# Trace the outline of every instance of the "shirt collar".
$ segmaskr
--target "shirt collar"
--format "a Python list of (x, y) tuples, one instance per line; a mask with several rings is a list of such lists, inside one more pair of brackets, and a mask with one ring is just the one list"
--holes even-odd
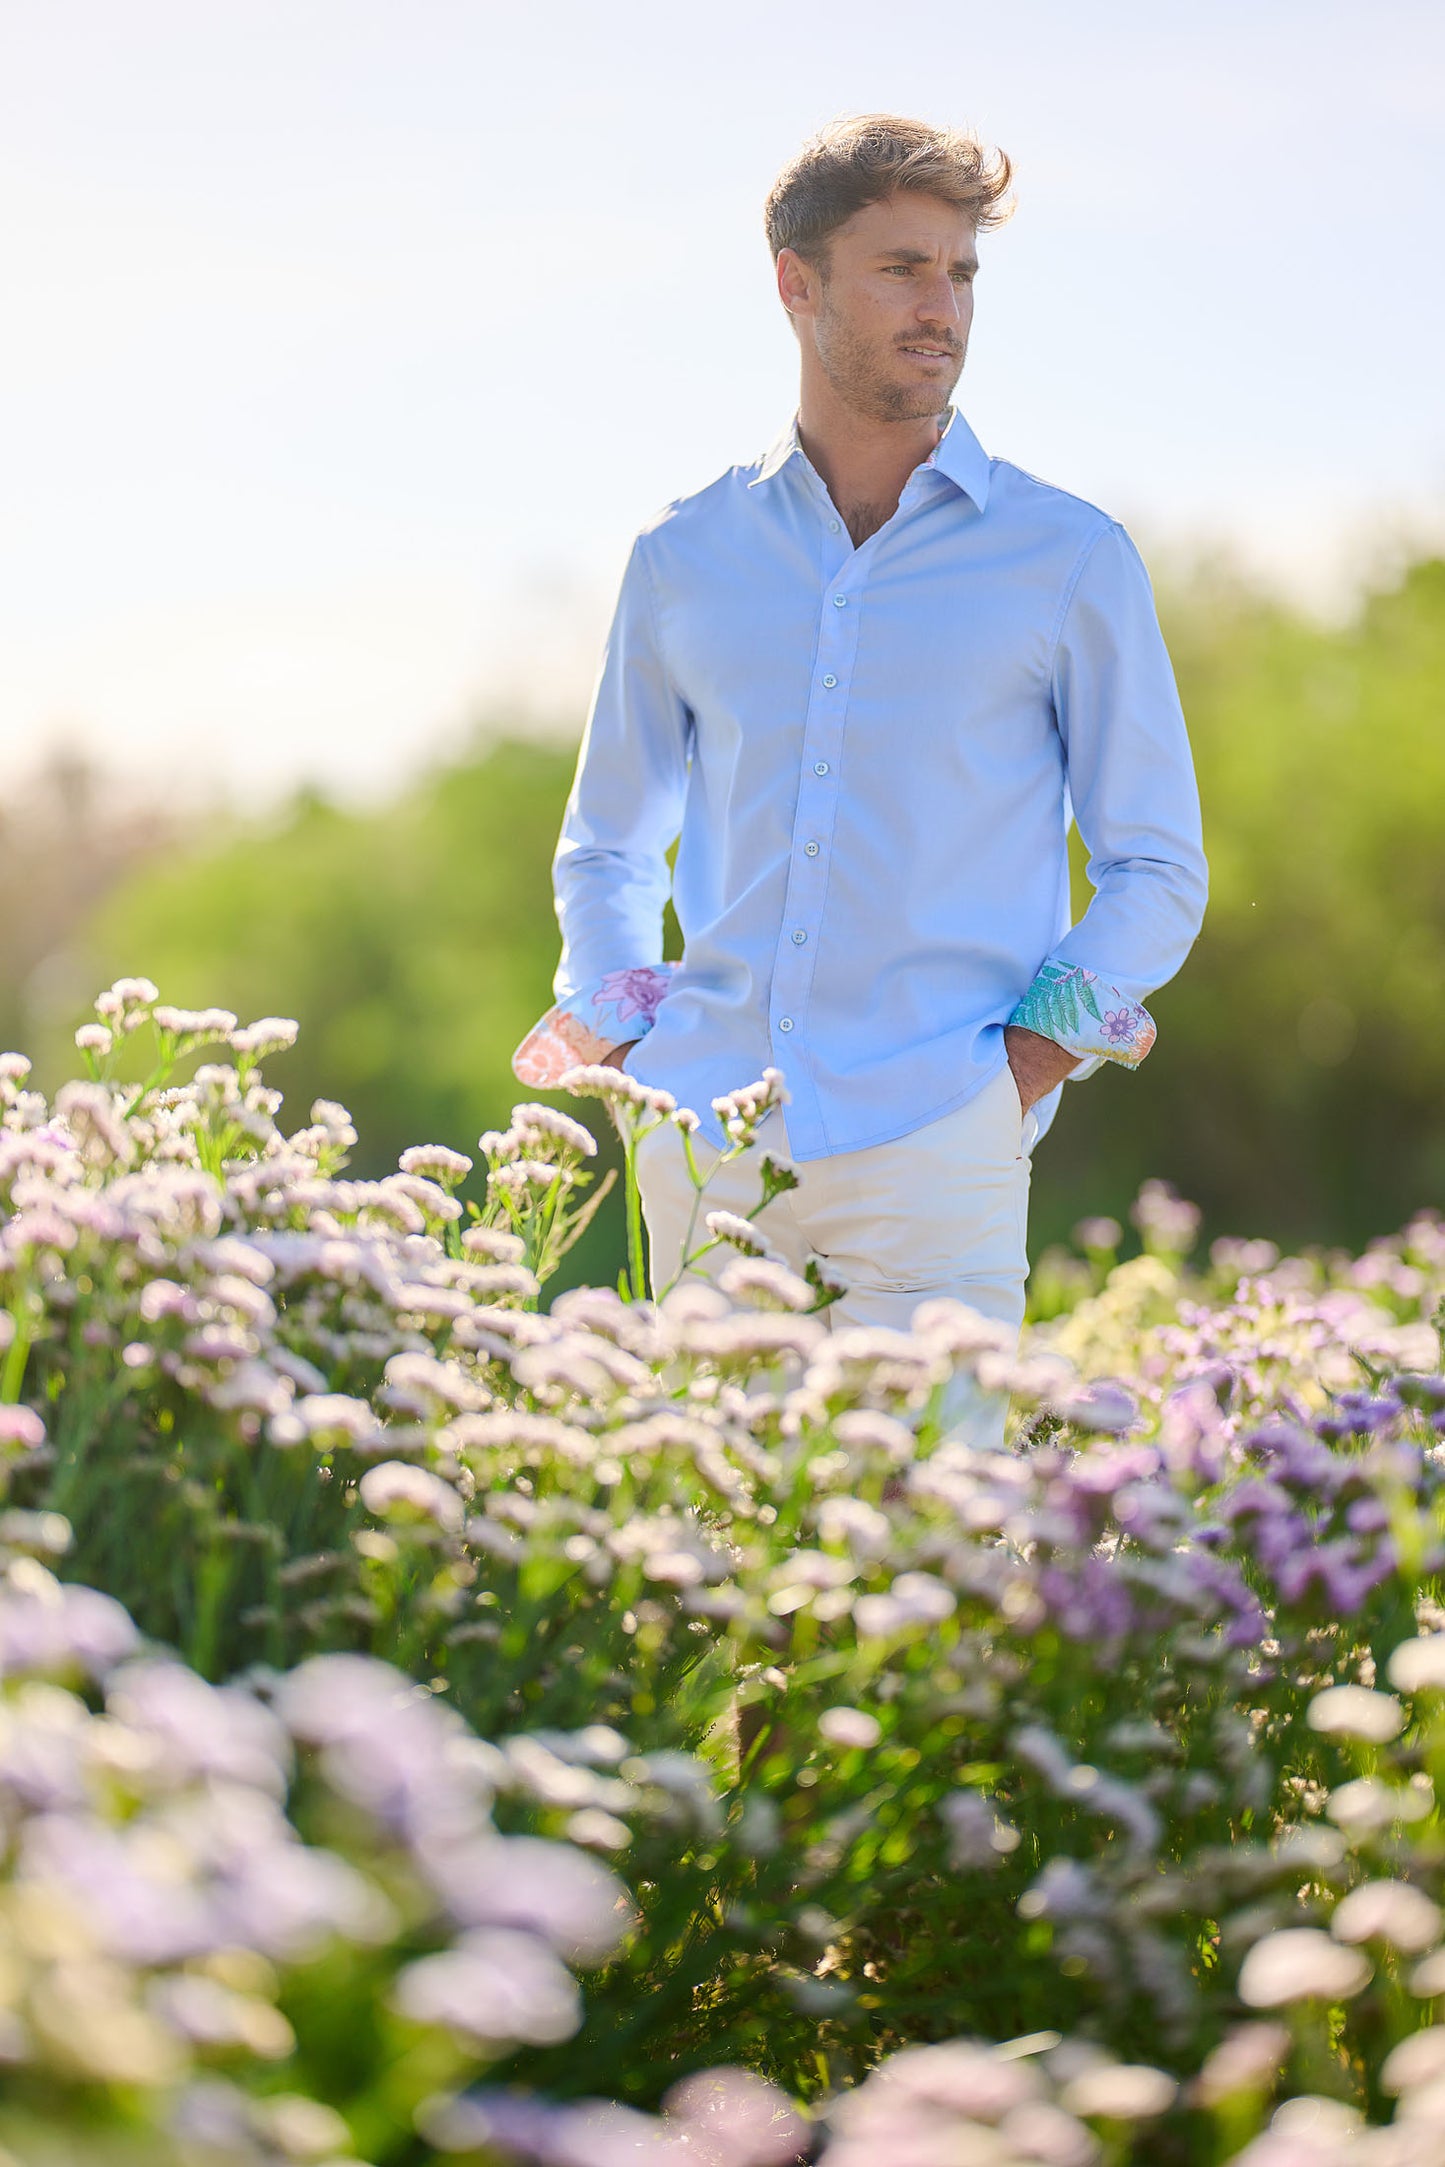
[(950, 416), (940, 441), (928, 463), (941, 472), (970, 498), (980, 512), (986, 508), (991, 478), (991, 461), (962, 415), (955, 409), (949, 409)]
[[(934, 468), (968, 495), (981, 513), (986, 507), (991, 475), (991, 462), (971, 429), (957, 410), (950, 407), (941, 440), (924, 465)], [(801, 450), (796, 415), (762, 457), (758, 470), (748, 485), (752, 489), (772, 479)]]
[(769, 480), (795, 455), (801, 453), (796, 417), (777, 437), (762, 458), (757, 473), (747, 485), (752, 489)]

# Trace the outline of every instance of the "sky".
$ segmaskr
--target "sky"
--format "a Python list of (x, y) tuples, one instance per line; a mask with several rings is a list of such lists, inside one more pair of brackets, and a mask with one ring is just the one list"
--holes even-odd
[(974, 129), (1015, 161), (1017, 216), (982, 240), (976, 323), (957, 402), (987, 447), (1123, 518), (1156, 568), (1197, 548), (1224, 549), (1313, 608), (1338, 613), (1401, 552), (1445, 537), (1441, 213), (1445, 200), (1445, 11), (1433, 0), (1024, 0), (729, 2), (553, 0), (546, 8), (434, 0), (0, 0), (0, 730), (0, 801), (61, 745), (150, 795), (263, 803), (301, 784), (362, 800), (397, 788), (498, 710), (576, 733), (630, 535), (662, 505), (764, 447), (793, 412), (797, 356), (774, 294), (760, 211), (770, 180), (809, 132), (836, 114), (888, 108)]

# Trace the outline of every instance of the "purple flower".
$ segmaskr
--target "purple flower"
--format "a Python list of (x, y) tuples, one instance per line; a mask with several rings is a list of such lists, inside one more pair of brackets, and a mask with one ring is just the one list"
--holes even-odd
[(1258, 1479), (1250, 1479), (1240, 1483), (1221, 1503), (1218, 1509), (1222, 1518), (1233, 1526), (1241, 1521), (1258, 1520), (1296, 1519), (1292, 1502), (1286, 1492), (1273, 1483)]
[(1228, 1620), (1224, 1636), (1226, 1647), (1256, 1647), (1267, 1631), (1267, 1620), (1262, 1605), (1247, 1585), (1240, 1569), (1234, 1562), (1194, 1551), (1184, 1553), (1184, 1571), (1196, 1594), (1219, 1618)]
[(1351, 1469), (1314, 1436), (1300, 1426), (1281, 1421), (1265, 1425), (1245, 1439), (1245, 1450), (1266, 1463), (1272, 1479), (1293, 1489), (1331, 1499), (1350, 1477)]
[(1372, 1435), (1396, 1419), (1403, 1410), (1400, 1399), (1392, 1395), (1376, 1397), (1366, 1393), (1344, 1393), (1337, 1397), (1332, 1412), (1315, 1420), (1315, 1429), (1322, 1438), (1333, 1441), (1352, 1436)]
[(1312, 1593), (1317, 1595), (1326, 1615), (1337, 1618), (1351, 1616), (1359, 1610), (1368, 1594), (1391, 1574), (1395, 1562), (1387, 1545), (1370, 1557), (1363, 1557), (1358, 1544), (1349, 1540), (1332, 1543), (1313, 1543), (1277, 1560), (1272, 1567), (1281, 1598), (1289, 1602), (1301, 1602)]
[(1138, 1401), (1125, 1385), (1116, 1380), (1093, 1380), (1057, 1402), (1055, 1410), (1075, 1427), (1087, 1433), (1121, 1434), (1131, 1427), (1138, 1415)]
[(1160, 1426), (1160, 1448), (1167, 1466), (1177, 1475), (1187, 1475), (1210, 1486), (1222, 1479), (1226, 1456), (1226, 1441), (1219, 1398), (1209, 1379), (1199, 1376), (1173, 1393), (1164, 1402)]
[(1105, 1037), (1113, 1044), (1129, 1043), (1138, 1033), (1134, 1014), (1130, 1010), (1122, 1008), (1105, 1012), (1102, 1025)]
[(1137, 1622), (1131, 1593), (1110, 1559), (1090, 1555), (1072, 1573), (1056, 1565), (1046, 1566), (1039, 1577), (1038, 1590), (1063, 1635), (1087, 1645), (1099, 1646), (1124, 1639)]
[(1146, 1480), (1158, 1473), (1160, 1464), (1158, 1451), (1151, 1445), (1097, 1447), (1081, 1454), (1069, 1471), (1069, 1477), (1077, 1488), (1092, 1496), (1111, 1496), (1126, 1484)]

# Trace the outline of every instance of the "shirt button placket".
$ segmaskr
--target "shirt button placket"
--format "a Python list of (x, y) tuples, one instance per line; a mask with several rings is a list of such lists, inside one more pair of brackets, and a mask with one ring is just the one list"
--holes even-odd
[[(826, 879), (826, 845), (834, 831), (836, 796), (849, 689), (857, 638), (857, 595), (849, 583), (850, 564), (825, 584), (821, 598), (817, 664), (805, 723), (802, 769), (794, 831), (794, 845), (774, 974), (775, 1031), (784, 1035), (794, 1032), (808, 997)], [(841, 531), (836, 517), (825, 522), (831, 535)]]

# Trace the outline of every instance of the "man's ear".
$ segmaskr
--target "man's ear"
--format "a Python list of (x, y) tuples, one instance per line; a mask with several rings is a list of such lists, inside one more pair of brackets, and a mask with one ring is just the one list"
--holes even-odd
[(811, 316), (815, 311), (819, 282), (818, 272), (790, 248), (785, 247), (779, 253), (776, 263), (776, 273), (779, 296), (787, 313), (794, 318)]

